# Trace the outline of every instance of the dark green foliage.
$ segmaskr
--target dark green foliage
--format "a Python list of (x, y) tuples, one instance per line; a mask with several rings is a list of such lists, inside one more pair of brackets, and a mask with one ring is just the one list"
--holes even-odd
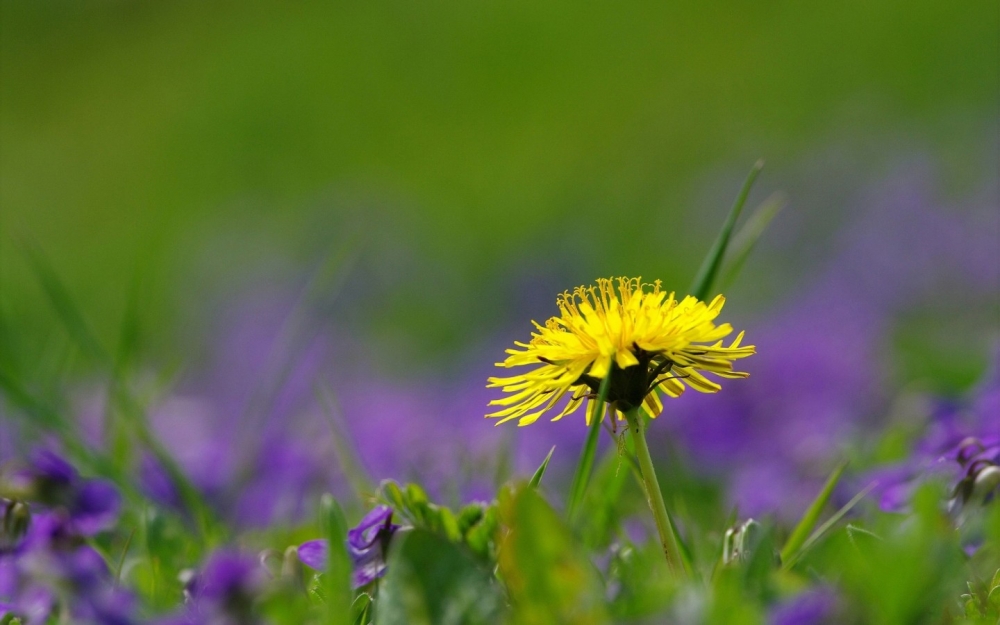
[(532, 488), (515, 487), (502, 491), (500, 503), (501, 517), (507, 530), (499, 551), (499, 570), (510, 597), (514, 622), (527, 625), (559, 623), (570, 624), (592, 624), (608, 622), (609, 618), (604, 599), (604, 592), (598, 573), (584, 551), (559, 516)]
[(498, 584), (486, 567), (462, 547), (435, 533), (424, 529), (414, 529), (401, 536), (388, 561), (388, 573), (379, 590), (375, 620), (376, 625), (412, 624), (417, 625), (486, 625), (500, 622), (503, 609), (502, 593)]

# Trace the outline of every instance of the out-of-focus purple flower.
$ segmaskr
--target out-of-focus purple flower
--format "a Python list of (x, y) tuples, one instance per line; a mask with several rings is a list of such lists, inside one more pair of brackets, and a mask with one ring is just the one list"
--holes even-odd
[(75, 624), (126, 625), (133, 622), (133, 597), (116, 587), (103, 559), (84, 539), (108, 528), (117, 520), (121, 503), (120, 495), (110, 482), (82, 478), (73, 466), (53, 450), (42, 448), (34, 451), (26, 465), (15, 468), (3, 476), (3, 493), (18, 500), (5, 501), (0, 559), (0, 589), (10, 605), (10, 611), (28, 622), (42, 622), (56, 611), (69, 615)]
[(145, 455), (140, 462), (139, 469), (139, 483), (142, 490), (152, 500), (170, 508), (180, 510), (182, 506), (181, 498), (174, 483), (160, 462), (151, 455)]
[[(357, 526), (348, 531), (346, 545), (353, 564), (352, 581), (354, 588), (362, 587), (383, 576), (386, 570), (385, 558), (390, 540), (400, 526), (392, 523), (393, 510), (387, 506), (378, 506), (365, 515)], [(327, 565), (329, 546), (325, 538), (304, 543), (298, 547), (298, 558), (306, 565), (318, 570), (325, 570)]]
[(64, 512), (68, 521), (74, 525), (74, 531), (82, 535), (90, 536), (111, 527), (120, 515), (121, 497), (114, 485), (104, 480), (82, 478), (73, 466), (55, 452), (46, 448), (39, 448), (32, 453), (26, 466), (15, 469), (3, 479), (3, 490), (13, 498), (36, 502), (47, 508)]
[(31, 622), (42, 622), (57, 610), (70, 614), (73, 623), (109, 625), (126, 625), (134, 622), (134, 599), (130, 594), (115, 587), (109, 570), (102, 557), (85, 542), (77, 527), (63, 510), (33, 514), (28, 531), (18, 548), (0, 557), (0, 585), (5, 597), (11, 598), (12, 612)]
[(838, 604), (837, 597), (833, 591), (827, 588), (816, 588), (802, 593), (778, 605), (772, 609), (769, 615), (769, 625), (819, 625), (834, 623)]
[(329, 542), (325, 539), (316, 539), (300, 544), (297, 550), (300, 561), (310, 567), (317, 570), (325, 570), (327, 566), (329, 555)]
[(992, 365), (983, 380), (965, 402), (941, 402), (937, 407), (921, 438), (914, 444), (914, 452), (909, 459), (894, 466), (880, 468), (868, 475), (865, 479), (877, 482), (877, 492), (882, 510), (894, 512), (905, 511), (916, 488), (923, 482), (930, 479), (941, 479), (952, 487), (951, 508), (957, 511), (971, 501), (985, 500), (995, 495), (1000, 483), (1000, 414), (994, 409), (1000, 406), (994, 405), (1000, 395), (1000, 348), (998, 345)]
[(259, 622), (254, 610), (254, 603), (266, 581), (266, 573), (256, 559), (240, 552), (229, 550), (221, 550), (212, 554), (205, 564), (188, 583), (186, 590), (189, 597), (188, 616), (191, 623), (218, 625), (248, 625)]

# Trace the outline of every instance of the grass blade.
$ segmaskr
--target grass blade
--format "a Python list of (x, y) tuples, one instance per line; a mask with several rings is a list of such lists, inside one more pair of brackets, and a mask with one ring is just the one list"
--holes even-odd
[(598, 396), (592, 405), (588, 435), (572, 480), (569, 499), (567, 503), (567, 513), (570, 519), (574, 515), (577, 507), (582, 500), (585, 493), (594, 462), (597, 444), (605, 409), (605, 404), (610, 384), (611, 376), (614, 365), (612, 364), (608, 371), (599, 388)]
[(81, 312), (76, 306), (69, 292), (60, 280), (40, 248), (34, 243), (26, 239), (21, 239), (21, 249), (52, 307), (71, 337), (77, 344), (83, 353), (97, 363), (107, 367), (111, 365), (111, 360), (87, 324)]
[[(102, 346), (90, 329), (78, 307), (39, 247), (27, 239), (21, 241), (22, 251), (48, 297), (50, 304), (70, 335), (84, 354), (111, 376), (111, 390), (109, 398), (137, 439), (150, 450), (167, 473), (185, 504), (197, 520), (202, 537), (207, 543), (220, 526), (202, 494), (190, 481), (179, 465), (152, 433), (146, 419), (145, 410), (130, 393), (126, 385), (118, 376), (119, 372), (114, 360)], [(124, 467), (111, 464), (120, 484), (134, 490), (134, 485), (122, 483)], [(83, 447), (64, 434), (62, 442), (75, 448)], [(109, 459), (101, 458), (100, 462), (106, 467)]]
[(555, 449), (555, 445), (553, 445), (545, 458), (533, 475), (529, 482), (529, 486), (532, 488), (537, 488), (546, 470)]
[(753, 167), (747, 177), (740, 192), (735, 201), (724, 224), (711, 248), (703, 262), (689, 290), (690, 294), (703, 301), (709, 296), (726, 252), (735, 224), (738, 219), (752, 187), (764, 164), (762, 160), (758, 160)]
[(348, 528), (345, 516), (338, 502), (330, 494), (322, 496), (320, 503), (321, 524), (327, 543), (327, 568), (322, 577), (324, 588), (325, 603), (327, 610), (327, 622), (349, 624), (353, 597), (351, 589), (351, 574), (352, 566), (345, 544)]
[(781, 550), (781, 562), (791, 561), (792, 557), (799, 551), (807, 540), (816, 524), (823, 509), (829, 500), (847, 465), (846, 461), (839, 464), (833, 471), (820, 492), (810, 505)]
[(356, 452), (357, 447), (352, 442), (342, 423), (339, 407), (332, 389), (325, 384), (320, 384), (315, 387), (315, 394), (329, 426), (335, 453), (339, 462), (341, 470), (348, 481), (359, 500), (364, 501), (367, 496), (375, 492), (374, 482), (365, 470), (361, 461)]
[(731, 242), (732, 254), (732, 260), (727, 265), (721, 283), (722, 290), (728, 288), (735, 280), (756, 244), (773, 219), (787, 206), (787, 200), (783, 193), (775, 193), (768, 197), (748, 218), (745, 224), (733, 237)]
[(878, 482), (873, 482), (861, 491), (846, 504), (836, 512), (813, 533), (797, 552), (793, 553), (788, 561), (783, 560), (783, 567), (787, 569), (792, 567), (797, 560), (820, 540), (824, 537), (829, 530), (837, 523), (866, 496), (875, 488)]

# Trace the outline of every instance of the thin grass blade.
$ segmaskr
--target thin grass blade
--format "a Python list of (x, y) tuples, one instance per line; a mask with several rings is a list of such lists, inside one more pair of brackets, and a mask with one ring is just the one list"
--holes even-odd
[(540, 483), (555, 450), (555, 445), (553, 445), (545, 458), (533, 475), (529, 482), (529, 486), (532, 488), (537, 488)]
[(820, 492), (810, 505), (781, 550), (781, 562), (788, 562), (800, 549), (809, 537), (819, 518), (822, 511), (828, 502), (847, 465), (846, 461), (839, 464), (833, 471)]
[(598, 396), (592, 405), (588, 435), (581, 453), (578, 464), (571, 483), (570, 494), (567, 504), (567, 515), (572, 518), (585, 493), (594, 462), (597, 444), (603, 418), (613, 368), (609, 368), (608, 373), (602, 381), (599, 389)]
[(744, 226), (734, 235), (730, 244), (732, 260), (726, 264), (721, 282), (721, 289), (726, 289), (733, 283), (759, 240), (771, 222), (787, 205), (787, 200), (783, 193), (774, 193), (758, 206), (748, 218)]
[(798, 559), (810, 549), (826, 535), (841, 519), (873, 490), (878, 482), (873, 482), (857, 494), (846, 504), (838, 510), (812, 534), (809, 537), (797, 552), (792, 553), (788, 561), (783, 560), (783, 567), (787, 569), (792, 567)]
[(733, 230), (753, 185), (764, 164), (762, 160), (758, 160), (749, 173), (740, 192), (735, 201), (716, 239), (703, 262), (689, 290), (690, 294), (704, 301), (710, 294), (728, 247)]
[(52, 307), (71, 337), (85, 355), (101, 365), (109, 366), (111, 362), (110, 358), (90, 329), (81, 312), (75, 304), (68, 290), (61, 281), (38, 245), (26, 239), (21, 239), (20, 246), (22, 251)]
[(320, 504), (321, 523), (327, 543), (327, 568), (322, 578), (327, 612), (327, 622), (349, 624), (351, 620), (353, 596), (350, 579), (352, 567), (345, 543), (348, 529), (345, 515), (338, 502), (329, 494), (322, 496)]
[(340, 417), (341, 413), (334, 392), (325, 383), (316, 387), (315, 394), (329, 426), (335, 453), (341, 469), (359, 500), (363, 501), (366, 497), (375, 492), (374, 482), (365, 469), (355, 450), (355, 446), (346, 432)]

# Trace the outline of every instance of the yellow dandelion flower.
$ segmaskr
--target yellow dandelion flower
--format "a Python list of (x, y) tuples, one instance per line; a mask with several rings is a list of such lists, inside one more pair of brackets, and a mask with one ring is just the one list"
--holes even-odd
[(517, 418), (520, 426), (529, 425), (554, 408), (565, 395), (570, 394), (565, 406), (552, 420), (558, 420), (576, 411), (585, 400), (595, 400), (602, 380), (611, 372), (607, 401), (620, 413), (641, 405), (655, 418), (663, 409), (657, 392), (677, 398), (687, 387), (710, 394), (720, 390), (720, 385), (704, 375), (705, 371), (721, 378), (744, 378), (749, 374), (733, 370), (732, 361), (755, 354), (754, 346), (742, 346), (743, 331), (726, 347), (722, 340), (734, 331), (730, 324), (714, 324), (726, 300), (720, 294), (707, 304), (690, 295), (678, 301), (673, 293), (663, 292), (659, 281), (644, 285), (639, 278), (598, 279), (596, 286), (578, 287), (571, 293), (565, 292), (556, 299), (561, 315), (549, 319), (544, 326), (533, 321), (536, 330), (528, 343), (514, 342), (518, 349), (507, 349), (508, 358), (496, 366), (507, 368), (536, 365), (531, 371), (507, 377), (490, 377), (488, 388), (499, 388), (508, 395), (489, 403), (501, 409), (486, 415), (503, 423)]

